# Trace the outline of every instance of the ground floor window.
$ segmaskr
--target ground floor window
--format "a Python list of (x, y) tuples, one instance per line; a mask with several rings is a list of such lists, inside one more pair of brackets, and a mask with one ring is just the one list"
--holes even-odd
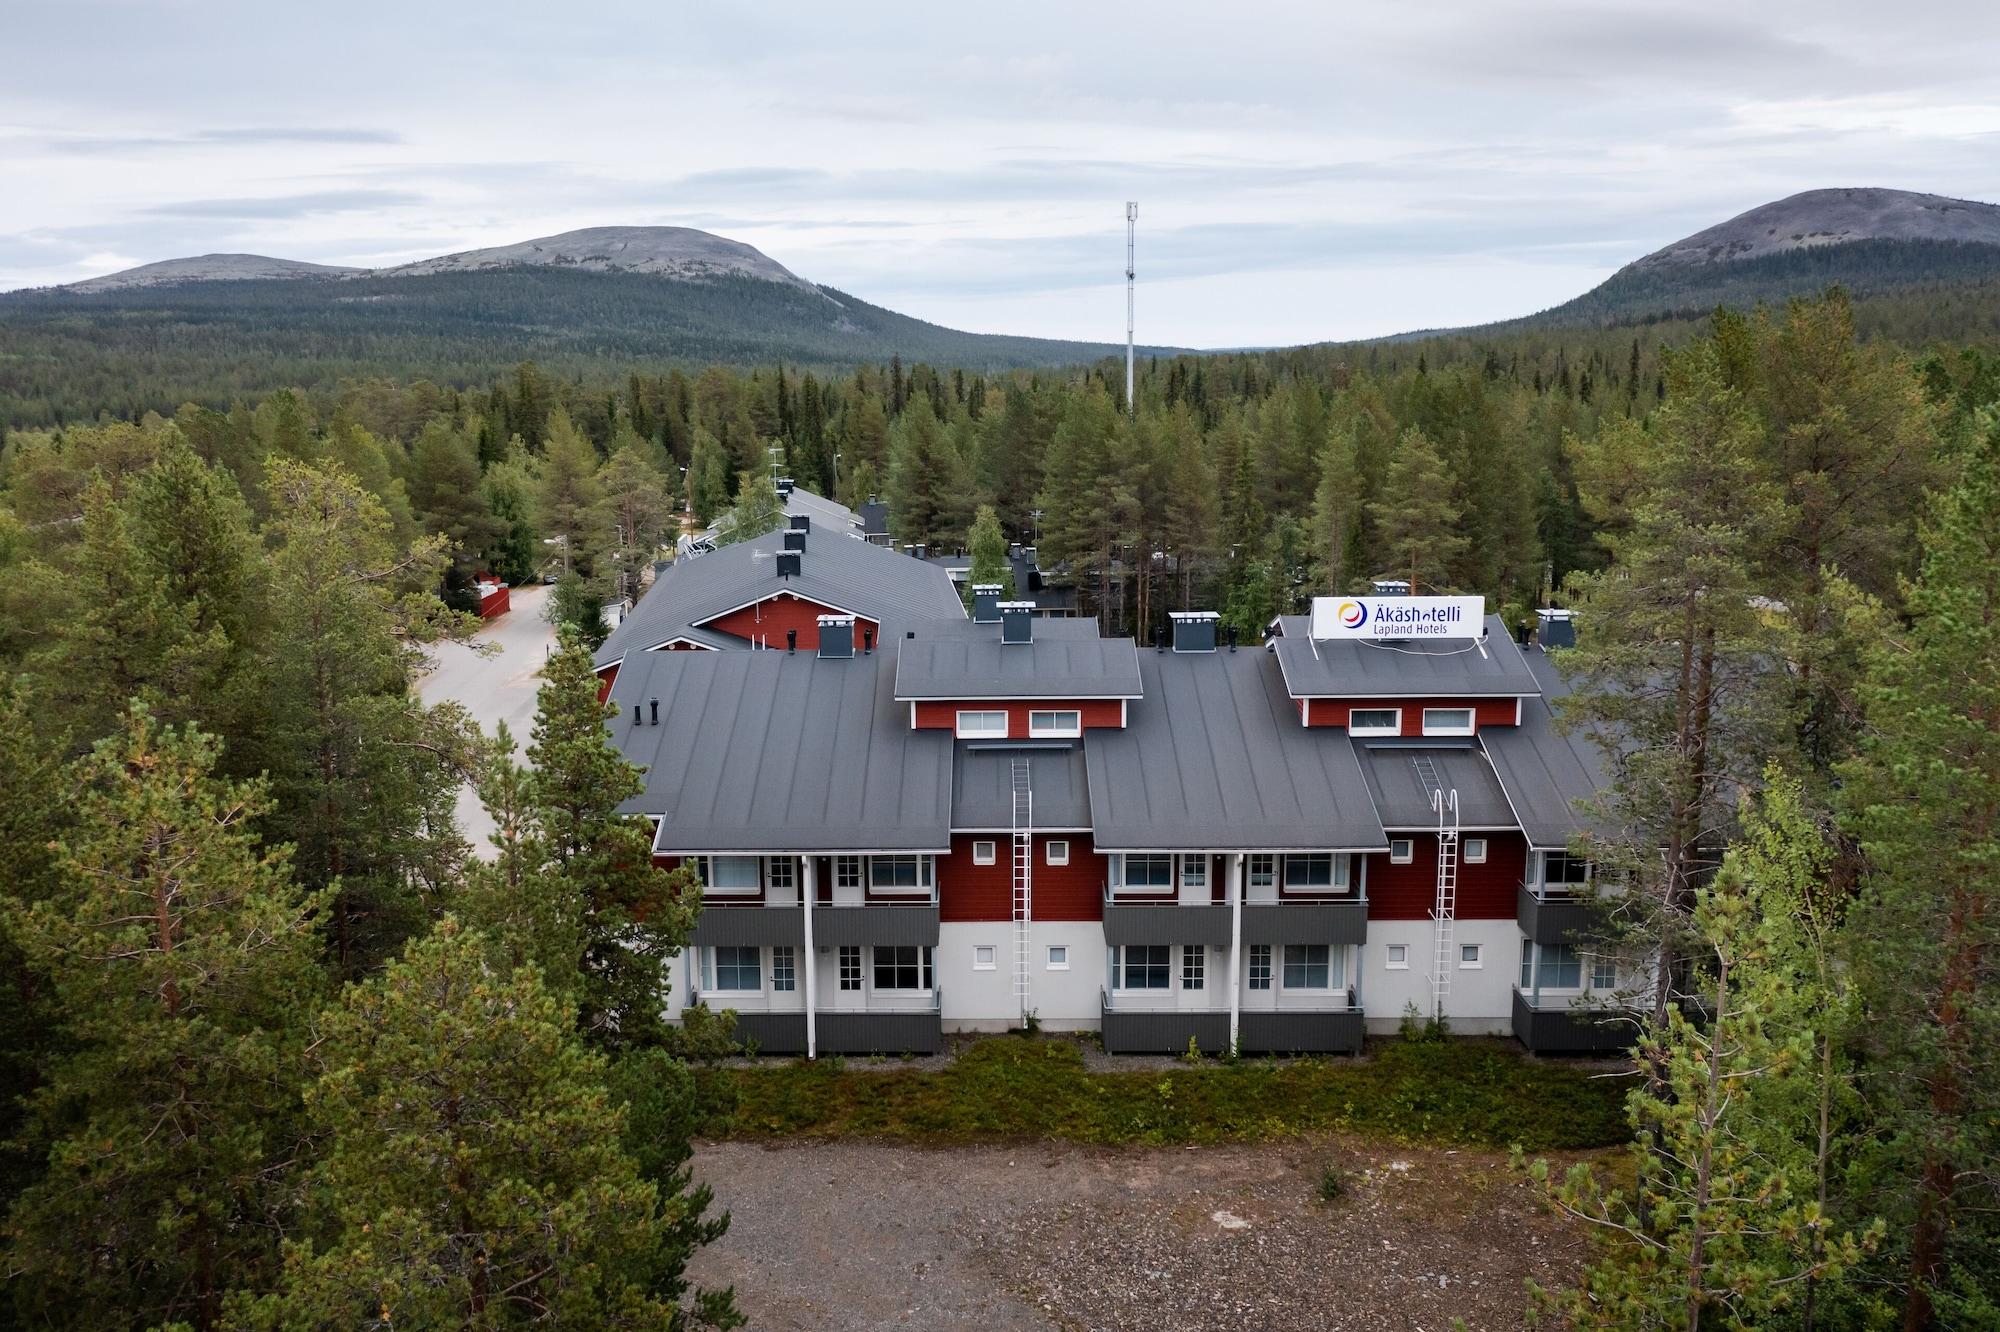
[(1323, 990), (1332, 987), (1331, 947), (1324, 944), (1293, 944), (1285, 946), (1283, 983), (1286, 989), (1304, 989)]
[(792, 945), (779, 945), (772, 948), (772, 990), (779, 992), (788, 992), (796, 989), (796, 952)]
[(1616, 990), (1618, 983), (1617, 967), (1614, 960), (1600, 957), (1591, 959), (1591, 988), (1603, 991)]
[(1388, 944), (1387, 949), (1387, 969), (1407, 969), (1409, 964), (1408, 959), (1408, 944)]
[(874, 987), (879, 991), (929, 991), (932, 987), (932, 949), (914, 945), (878, 946), (874, 947)]
[(717, 946), (714, 950), (714, 989), (726, 992), (756, 992), (762, 989), (760, 950), (753, 946)]
[(838, 955), (838, 986), (841, 991), (859, 991), (863, 989), (863, 975), (860, 945), (840, 945)]
[(1571, 946), (1559, 944), (1538, 945), (1524, 941), (1521, 986), (1524, 990), (1549, 989), (1579, 989), (1582, 982), (1582, 963), (1579, 955)]
[(1184, 945), (1182, 955), (1182, 988), (1189, 990), (1203, 990), (1205, 981), (1205, 961), (1207, 949), (1205, 945)]
[(1171, 987), (1171, 945), (1125, 945), (1119, 951), (1119, 971), (1113, 982), (1116, 988), (1131, 990), (1165, 990)]
[(1248, 988), (1253, 991), (1268, 990), (1272, 989), (1272, 946), (1268, 944), (1253, 944), (1248, 947)]

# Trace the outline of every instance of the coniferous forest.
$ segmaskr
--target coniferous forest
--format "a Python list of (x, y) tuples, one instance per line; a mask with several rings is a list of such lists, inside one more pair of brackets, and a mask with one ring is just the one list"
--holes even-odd
[[(1581, 847), (1621, 885), (1603, 925), (1652, 977), (1628, 1067), (1629, 1153), (1572, 1169), (1521, 1160), (1553, 1206), (1599, 1237), (1579, 1285), (1532, 1295), (1550, 1318), (1593, 1328), (2000, 1326), (2000, 505), (2000, 359), (1981, 346), (1900, 335), (1835, 293), (1783, 307), (1575, 335), (1546, 330), (1280, 352), (1146, 358), (1129, 404), (1120, 367), (967, 369), (892, 356), (854, 368), (522, 365), (478, 380), (381, 364), (238, 398), (223, 363), (192, 402), (150, 404), (57, 384), (0, 441), (0, 969), (0, 1175), (7, 1313), (24, 1328), (731, 1327), (731, 1296), (689, 1284), (687, 1258), (727, 1224), (686, 1168), (705, 1070), (729, 1032), (663, 1027), (649, 998), (692, 927), (682, 876), (650, 867), (645, 832), (615, 814), (637, 779), (605, 738), (588, 651), (605, 600), (631, 594), (683, 521), (770, 518), (769, 467), (851, 504), (883, 496), (898, 540), (946, 549), (1028, 543), (1110, 633), (1150, 637), (1173, 609), (1217, 609), (1248, 643), (1311, 597), (1388, 577), (1485, 596), (1517, 626), (1551, 603), (1578, 614), (1563, 723), (1605, 746), (1615, 835)], [(551, 658), (524, 765), (454, 706), (424, 707), (409, 688), (430, 644), (470, 635), (475, 574), (560, 576), (564, 648)], [(500, 830), (488, 857), (473, 857), (450, 813), (470, 779)]]

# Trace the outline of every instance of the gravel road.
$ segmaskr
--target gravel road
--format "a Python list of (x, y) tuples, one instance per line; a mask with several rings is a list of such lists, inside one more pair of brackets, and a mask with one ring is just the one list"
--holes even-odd
[[(733, 1283), (752, 1328), (851, 1331), (909, 1328), (1163, 1332), (1216, 1328), (1447, 1331), (1454, 1315), (1476, 1330), (1524, 1327), (1524, 1279), (1563, 1281), (1582, 1261), (1582, 1237), (1544, 1212), (1498, 1154), (1390, 1149), (1335, 1138), (1258, 1145), (1177, 1149), (1100, 1149), (1052, 1144), (936, 1149), (855, 1141), (703, 1144), (696, 1169), (734, 1216), (729, 1234), (695, 1261), (695, 1278), (705, 1284)], [(1322, 1172), (1331, 1165), (1344, 1183), (1331, 1204), (1317, 1197)]]

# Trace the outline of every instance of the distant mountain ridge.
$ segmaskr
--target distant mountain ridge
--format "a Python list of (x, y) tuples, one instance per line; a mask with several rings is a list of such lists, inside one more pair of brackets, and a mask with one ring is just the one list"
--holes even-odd
[(1657, 250), (1627, 266), (1632, 271), (1740, 261), (1798, 250), (1870, 240), (1941, 242), (2000, 245), (2000, 205), (1883, 188), (1841, 188), (1806, 191), (1753, 209)]
[(69, 284), (59, 290), (94, 293), (124, 289), (165, 286), (191, 282), (349, 277), (370, 271), (363, 268), (328, 265), (251, 254), (219, 253), (165, 260)]

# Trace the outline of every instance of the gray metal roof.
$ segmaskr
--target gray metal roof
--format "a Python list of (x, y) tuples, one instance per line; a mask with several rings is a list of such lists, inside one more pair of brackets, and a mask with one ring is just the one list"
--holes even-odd
[[(664, 819), (655, 847), (664, 852), (827, 850), (948, 850), (953, 739), (947, 732), (910, 730), (906, 710), (893, 699), (893, 670), (883, 653), (824, 660), (809, 652), (737, 651), (636, 653), (620, 670), (610, 697), (617, 709), (607, 729), (626, 757), (645, 766), (645, 790), (620, 808)], [(643, 710), (654, 697), (660, 700), (660, 724), (632, 721), (635, 701)]]
[(673, 564), (646, 592), (594, 656), (600, 668), (677, 637), (692, 637), (689, 627), (784, 591), (888, 625), (924, 619), (964, 619), (964, 608), (947, 574), (923, 562), (844, 535), (819, 532), (817, 525), (807, 539), (799, 576), (782, 580), (776, 576), (774, 556), (784, 543), (781, 529)]
[(1029, 763), (1032, 827), (1071, 830), (1091, 827), (1083, 741), (1026, 745), (960, 741), (955, 755), (951, 821), (954, 830), (993, 830), (1013, 827), (1012, 778), (1015, 757), (1025, 757)]
[(1564, 848), (1576, 834), (1595, 830), (1601, 821), (1577, 807), (1577, 801), (1592, 797), (1609, 785), (1600, 748), (1583, 734), (1558, 734), (1549, 700), (1566, 694), (1569, 688), (1549, 656), (1538, 647), (1528, 647), (1523, 654), (1548, 691), (1544, 697), (1522, 700), (1520, 726), (1482, 728), (1479, 737), (1530, 845), (1546, 849)]
[(1281, 635), (1276, 641), (1277, 656), (1291, 697), (1511, 697), (1537, 694), (1540, 688), (1500, 615), (1486, 616), (1487, 639), (1423, 640), (1386, 645), (1359, 639), (1311, 640), (1306, 616), (1280, 616)]
[(1097, 636), (1095, 620), (1066, 622), (1063, 629), (1049, 631), (1038, 622), (1032, 643), (1002, 643), (999, 623), (973, 626), (986, 632), (930, 634), (917, 625), (914, 638), (898, 639), (896, 693), (898, 699), (1049, 698), (1136, 698), (1141, 691), (1136, 648), (1131, 639), (1104, 639)]
[(1387, 842), (1354, 751), (1341, 732), (1303, 728), (1271, 653), (1260, 649), (1208, 654), (1139, 653), (1138, 660), (1145, 698), (1130, 708), (1128, 729), (1090, 731), (1085, 748), (1096, 847), (1103, 849), (1383, 849)]
[(1517, 822), (1500, 784), (1484, 753), (1469, 742), (1454, 746), (1400, 743), (1395, 740), (1352, 740), (1382, 824), (1387, 829), (1437, 828), (1439, 815), (1432, 803), (1432, 790), (1457, 791), (1459, 827), (1475, 830), (1514, 828)]

